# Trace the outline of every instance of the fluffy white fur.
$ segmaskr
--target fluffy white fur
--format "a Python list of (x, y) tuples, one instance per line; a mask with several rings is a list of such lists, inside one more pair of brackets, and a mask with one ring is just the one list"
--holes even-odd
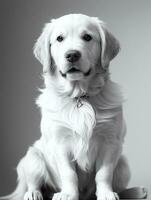
[[(123, 119), (122, 106), (123, 99), (118, 85), (114, 83), (110, 80), (109, 69), (109, 62), (119, 53), (119, 43), (115, 37), (108, 31), (103, 22), (96, 18), (78, 14), (71, 14), (51, 21), (45, 25), (42, 33), (36, 43), (34, 49), (34, 54), (43, 66), (43, 75), (45, 84), (45, 88), (41, 90), (41, 94), (37, 100), (37, 105), (40, 107), (42, 116), (41, 123), (41, 138), (30, 147), (26, 155), (22, 158), (17, 167), (18, 177), (18, 185), (14, 193), (2, 198), (6, 199), (17, 200), (43, 200), (41, 188), (49, 185), (50, 190), (54, 191), (53, 200), (77, 200), (81, 198), (87, 199), (96, 194), (98, 200), (115, 200), (119, 196), (116, 194), (126, 188), (130, 177), (130, 173), (128, 165), (122, 153), (122, 147), (125, 134), (125, 124)], [(80, 59), (74, 63), (69, 63), (66, 59), (65, 54), (71, 50), (78, 50), (81, 54)], [(72, 67), (80, 70), (69, 74), (68, 70)], [(91, 37), (90, 41), (85, 41), (86, 33)], [(58, 36), (63, 37), (62, 41), (57, 40)], [(86, 73), (90, 70), (89, 74)]]

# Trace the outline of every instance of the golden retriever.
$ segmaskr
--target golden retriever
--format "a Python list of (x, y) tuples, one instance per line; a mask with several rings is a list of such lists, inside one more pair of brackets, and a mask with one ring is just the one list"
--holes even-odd
[(130, 171), (126, 160), (122, 153), (122, 148), (126, 130), (123, 118), (122, 105), (123, 99), (118, 85), (111, 81), (110, 77), (109, 68), (110, 61), (118, 54), (120, 47), (118, 40), (108, 31), (104, 23), (97, 18), (79, 14), (69, 14), (47, 23), (44, 28), (34, 47), (34, 53), (36, 58), (40, 61), (43, 66), (43, 74), (45, 86), (37, 100), (37, 104), (40, 108), (42, 117), (41, 122), (41, 138), (32, 145), (28, 150), (26, 155), (22, 158), (17, 167), (18, 179), (18, 185), (14, 193), (3, 198), (14, 200), (41, 200), (45, 198), (44, 188), (54, 192), (52, 200), (68, 200), (89, 199), (96, 195), (97, 200), (113, 200), (118, 199), (118, 193), (126, 188), (130, 178)]

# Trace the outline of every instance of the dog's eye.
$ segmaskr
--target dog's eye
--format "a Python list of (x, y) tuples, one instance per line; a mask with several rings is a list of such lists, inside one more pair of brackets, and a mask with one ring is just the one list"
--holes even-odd
[(64, 37), (60, 35), (57, 37), (57, 41), (60, 42), (62, 42), (64, 39)]
[(92, 40), (92, 36), (88, 34), (84, 34), (82, 38), (83, 40), (88, 41)]

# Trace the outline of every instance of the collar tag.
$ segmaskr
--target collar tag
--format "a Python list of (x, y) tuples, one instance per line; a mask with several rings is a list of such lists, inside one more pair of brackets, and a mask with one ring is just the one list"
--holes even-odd
[(77, 108), (79, 108), (83, 106), (83, 104), (80, 96), (79, 98), (78, 96), (77, 101)]

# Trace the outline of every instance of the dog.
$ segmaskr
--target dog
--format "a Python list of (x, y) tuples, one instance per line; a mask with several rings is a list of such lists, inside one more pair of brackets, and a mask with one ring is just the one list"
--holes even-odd
[(126, 131), (126, 126), (124, 121), (122, 107), (123, 99), (119, 85), (111, 81), (109, 70), (110, 61), (115, 58), (120, 49), (120, 45), (118, 41), (108, 29), (104, 23), (95, 17), (91, 17), (81, 14), (69, 14), (62, 17), (52, 20), (44, 26), (44, 28), (34, 47), (34, 55), (39, 60), (43, 67), (44, 89), (40, 89), (41, 93), (36, 102), (41, 111), (41, 137), (28, 150), (17, 166), (18, 184), (15, 191), (11, 194), (1, 199), (22, 200), (40, 200), (45, 199), (46, 193), (51, 194), (53, 193), (52, 200), (68, 200), (89, 199), (95, 197), (99, 200), (114, 200), (119, 198), (118, 193), (124, 190), (127, 186), (130, 179), (130, 171), (128, 163), (125, 157), (122, 153), (122, 148)]

